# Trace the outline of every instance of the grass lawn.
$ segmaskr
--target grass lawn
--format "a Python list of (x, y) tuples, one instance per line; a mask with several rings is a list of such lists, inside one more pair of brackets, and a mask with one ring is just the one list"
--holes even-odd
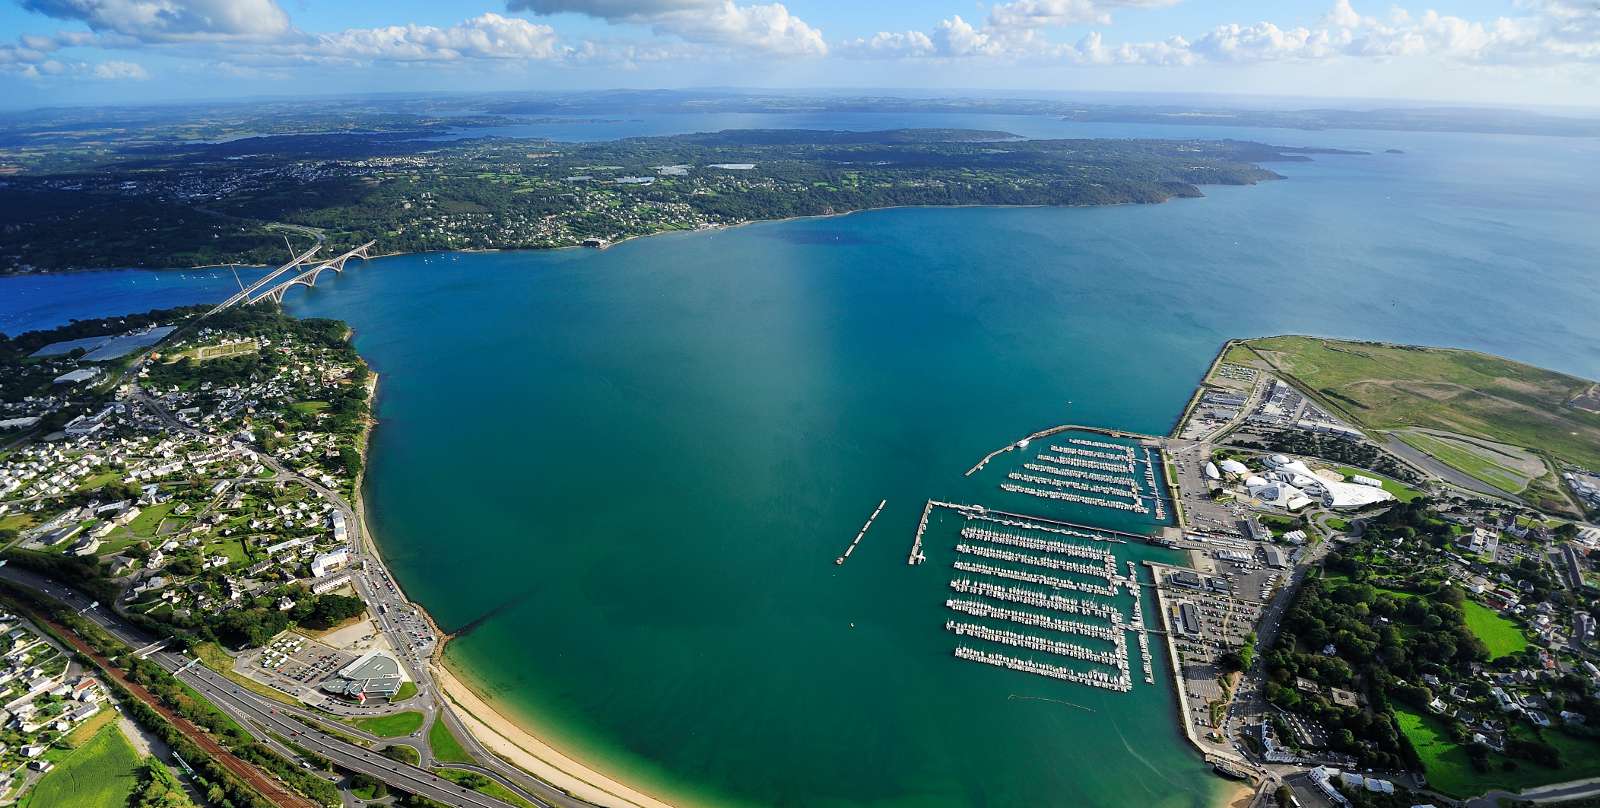
[(116, 726), (109, 724), (84, 745), (73, 751), (39, 781), (26, 802), (27, 808), (124, 808), (138, 784), (138, 771), (142, 761), (138, 754)]
[(418, 752), (410, 746), (397, 744), (392, 746), (386, 747), (381, 751), (389, 753), (385, 756), (396, 755), (410, 765), (416, 765), (421, 761)]
[(1581, 465), (1600, 466), (1600, 416), (1567, 406), (1569, 401), (1590, 389), (1591, 381), (1484, 354), (1468, 351), (1290, 336), (1251, 340), (1247, 343), (1278, 369), (1329, 402), (1344, 415), (1369, 428), (1383, 430), (1425, 427), (1523, 447), (1537, 447)]
[(1402, 502), (1409, 502), (1423, 495), (1419, 490), (1398, 481), (1394, 480), (1376, 472), (1347, 466), (1338, 466), (1333, 469), (1346, 477), (1358, 474), (1379, 480), (1382, 484), (1383, 489)]
[(1485, 455), (1469, 450), (1462, 445), (1425, 434), (1413, 432), (1396, 432), (1394, 436), (1445, 464), (1494, 487), (1512, 494), (1522, 493), (1527, 487), (1529, 479), (1513, 470), (1490, 461)]
[(1465, 748), (1452, 742), (1445, 724), (1432, 716), (1397, 710), (1396, 715), (1398, 725), (1421, 757), (1430, 788), (1448, 795), (1465, 798), (1496, 789), (1519, 791), (1546, 784), (1590, 778), (1600, 774), (1600, 743), (1576, 739), (1548, 729), (1543, 737), (1562, 752), (1561, 768), (1548, 768), (1523, 760), (1514, 771), (1506, 771), (1501, 766), (1508, 758), (1491, 752), (1489, 759), (1489, 771), (1479, 772), (1472, 767)]
[(495, 781), (477, 773), (440, 768), (434, 770), (439, 776), (454, 782), (467, 784), (474, 790), (485, 795), (508, 803), (512, 805), (534, 808), (532, 804)]
[(1335, 531), (1344, 532), (1349, 529), (1349, 522), (1341, 518), (1333, 517), (1325, 520), (1326, 526)]
[(1222, 357), (1222, 362), (1248, 366), (1253, 361), (1258, 359), (1256, 353), (1243, 343), (1235, 343), (1229, 347)]
[(35, 516), (30, 513), (17, 513), (4, 516), (0, 516), (0, 530), (4, 530), (8, 529), (20, 532), (34, 525), (36, 521)]
[(231, 566), (244, 566), (249, 560), (241, 540), (236, 538), (230, 538), (222, 541), (204, 545), (202, 549), (206, 556), (221, 555), (228, 558)]
[(406, 681), (401, 684), (395, 696), (389, 700), (395, 703), (402, 702), (416, 695), (417, 689), (415, 682), (410, 681)]
[(175, 499), (170, 501), (145, 508), (129, 522), (128, 526), (137, 537), (144, 538), (150, 538), (154, 536), (161, 523), (179, 502)]
[(406, 711), (387, 716), (353, 719), (352, 724), (374, 735), (387, 738), (407, 736), (421, 728), (424, 720), (423, 713), (416, 711)]
[(1488, 607), (1470, 600), (1464, 604), (1463, 612), (1466, 625), (1488, 648), (1491, 658), (1497, 658), (1524, 650), (1528, 645), (1526, 637), (1519, 627)]
[(456, 737), (450, 730), (443, 720), (435, 720), (429, 730), (428, 741), (434, 757), (441, 762), (452, 762), (471, 763), (472, 759)]
[(322, 401), (302, 401), (291, 404), (291, 409), (301, 413), (314, 413), (325, 409), (330, 406), (328, 402)]
[(101, 710), (87, 720), (72, 729), (67, 736), (68, 743), (75, 747), (79, 747), (86, 743), (106, 725), (114, 721), (119, 714), (116, 710), (107, 705), (103, 705)]
[(121, 479), (121, 474), (115, 471), (108, 471), (89, 478), (79, 485), (77, 491), (88, 491), (97, 489), (109, 483), (115, 482)]

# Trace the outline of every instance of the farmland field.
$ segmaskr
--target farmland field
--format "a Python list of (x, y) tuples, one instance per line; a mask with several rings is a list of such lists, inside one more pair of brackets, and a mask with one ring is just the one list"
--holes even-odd
[(139, 756), (117, 726), (110, 724), (101, 729), (88, 743), (70, 753), (38, 782), (26, 803), (28, 808), (124, 808), (138, 783)]

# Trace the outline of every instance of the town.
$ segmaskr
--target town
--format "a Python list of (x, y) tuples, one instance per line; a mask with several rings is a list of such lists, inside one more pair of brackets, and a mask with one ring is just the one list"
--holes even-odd
[[(0, 382), (5, 392), (0, 448), (0, 539), (5, 542), (0, 598), (33, 618), (7, 616), (5, 761), (15, 759), (8, 796), (52, 789), (51, 768), (91, 769), (128, 746), (169, 750), (140, 764), (152, 788), (198, 804), (337, 806), (342, 798), (377, 800), (396, 787), (400, 806), (587, 805), (484, 752), (439, 693), (426, 670), (440, 639), (427, 616), (407, 601), (364, 540), (357, 504), (374, 377), (349, 343), (348, 329), (338, 322), (289, 318), (270, 303), (209, 312), (203, 306), (75, 323), (0, 341)], [(98, 677), (112, 677), (114, 710), (131, 718), (103, 730), (94, 717), (108, 696)]]
[[(1180, 673), (1177, 687), (1185, 734), (1222, 774), (1255, 783), (1257, 805), (1456, 805), (1489, 794), (1508, 797), (1529, 788), (1584, 780), (1600, 772), (1593, 726), (1600, 721), (1600, 651), (1595, 644), (1595, 573), (1589, 555), (1600, 543), (1600, 529), (1585, 521), (1559, 518), (1506, 493), (1488, 495), (1481, 484), (1466, 488), (1387, 448), (1371, 431), (1332, 412), (1326, 392), (1300, 387), (1250, 342), (1230, 342), (1214, 363), (1173, 433), (1171, 457), (1183, 490), (1184, 530), (1170, 545), (1187, 551), (1188, 565), (1160, 568), (1160, 594)], [(1590, 503), (1587, 470), (1567, 464), (1562, 475), (1574, 500)], [(1587, 797), (1593, 786), (1578, 784), (1551, 789), (1552, 798)]]

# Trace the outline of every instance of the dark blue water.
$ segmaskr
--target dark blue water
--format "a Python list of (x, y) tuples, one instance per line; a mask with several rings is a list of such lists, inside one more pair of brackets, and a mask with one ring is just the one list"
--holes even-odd
[(57, 326), (75, 319), (85, 319), (193, 304), (219, 302), (240, 288), (239, 279), (247, 285), (267, 272), (260, 267), (240, 267), (236, 279), (233, 272), (227, 269), (153, 271), (137, 269), (0, 277), (0, 333), (15, 335), (28, 331)]

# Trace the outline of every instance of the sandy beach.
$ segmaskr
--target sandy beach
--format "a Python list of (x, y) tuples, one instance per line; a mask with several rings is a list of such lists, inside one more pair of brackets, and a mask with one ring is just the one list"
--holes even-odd
[[(449, 699), (466, 728), (484, 747), (533, 775), (583, 800), (609, 808), (673, 808), (668, 804), (620, 783), (561, 753), (498, 712), (443, 665), (442, 642), (436, 649), (428, 668), (445, 699)], [(363, 463), (355, 481), (353, 506), (367, 550), (382, 564), (382, 557), (375, 536), (369, 525), (362, 490), (371, 434), (378, 421), (373, 413), (358, 441)], [(375, 406), (379, 374), (371, 372), (367, 390), (369, 407)], [(420, 604), (412, 604), (442, 638), (446, 636)]]
[(584, 800), (610, 808), (669, 808), (668, 804), (618, 782), (565, 755), (524, 730), (517, 723), (503, 716), (442, 665), (433, 665), (436, 682), (452, 703), (464, 724), (485, 747), (533, 775)]

